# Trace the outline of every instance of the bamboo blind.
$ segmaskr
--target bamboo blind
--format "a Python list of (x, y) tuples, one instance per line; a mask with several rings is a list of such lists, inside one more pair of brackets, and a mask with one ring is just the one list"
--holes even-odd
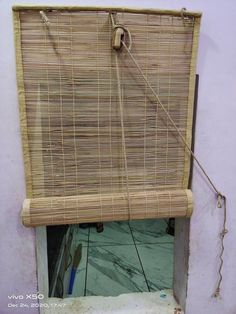
[[(192, 208), (192, 191), (187, 190), (190, 165), (190, 158), (165, 114), (159, 107), (125, 51), (118, 52), (122, 91), (124, 125), (127, 165), (127, 174), (125, 170), (115, 62), (115, 51), (111, 48), (112, 28), (108, 13), (111, 9), (77, 8), (18, 8), (14, 12), (18, 84), (27, 191), (27, 198), (24, 203), (22, 214), (23, 223), (28, 226), (133, 219), (190, 216)], [(179, 12), (151, 11), (116, 9), (116, 20), (129, 28), (133, 41), (132, 52), (147, 78), (190, 146), (191, 144), (195, 68), (200, 18), (197, 14), (188, 14), (183, 18)], [(39, 11), (44, 9), (50, 24), (45, 26)]]

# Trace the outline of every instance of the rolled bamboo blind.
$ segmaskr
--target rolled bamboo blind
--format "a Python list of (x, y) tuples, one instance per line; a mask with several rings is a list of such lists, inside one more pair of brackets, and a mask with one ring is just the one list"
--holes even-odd
[[(27, 199), (23, 202), (22, 219), (25, 226), (32, 226), (148, 218), (191, 216), (192, 207), (192, 194), (188, 187), (190, 156), (181, 143), (177, 133), (143, 81), (124, 50), (118, 52), (122, 92), (124, 128), (126, 152), (125, 157), (122, 144), (121, 117), (119, 106), (115, 58), (116, 51), (111, 48), (112, 29), (109, 12), (116, 12), (116, 20), (129, 28), (133, 40), (132, 52), (151, 85), (158, 95), (187, 142), (191, 145), (196, 56), (197, 51), (200, 17), (199, 13), (187, 13), (183, 16), (180, 12), (113, 8), (37, 7), (14, 7), (14, 14), (18, 84), (27, 191)], [(41, 9), (45, 11), (49, 24), (44, 23), (40, 13)], [(128, 163), (125, 170), (125, 158)]]

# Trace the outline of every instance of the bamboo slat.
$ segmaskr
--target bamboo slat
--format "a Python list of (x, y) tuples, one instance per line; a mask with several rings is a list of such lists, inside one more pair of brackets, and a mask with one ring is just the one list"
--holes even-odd
[(96, 195), (88, 195), (61, 197), (54, 197), (27, 199), (23, 202), (22, 218), (24, 226), (30, 226), (55, 225), (94, 222), (117, 221), (139, 219), (177, 217), (191, 217), (193, 204), (192, 199), (192, 194), (190, 190), (173, 190), (161, 192), (152, 191), (132, 193), (130, 195), (130, 209), (128, 208), (127, 195), (123, 193)]
[[(122, 93), (127, 167), (126, 173), (122, 143), (122, 136), (115, 59), (116, 52), (111, 48), (112, 30), (108, 9), (66, 8), (45, 10), (50, 25), (44, 23), (38, 9), (15, 7), (14, 11), (18, 82), (22, 134), (25, 162), (28, 204), (28, 210), (24, 209), (22, 214), (24, 223), (31, 226), (86, 221), (116, 220), (150, 218), (158, 217), (155, 195), (159, 193), (173, 193), (182, 191), (175, 209), (173, 201), (170, 206), (168, 197), (164, 197), (166, 204), (159, 211), (163, 217), (188, 216), (188, 203), (186, 196), (189, 175), (190, 159), (164, 112), (158, 105), (124, 50), (118, 52)], [(199, 32), (199, 15), (186, 14), (184, 18), (174, 12), (160, 11), (152, 12), (148, 10), (138, 11), (116, 9), (116, 20), (130, 29), (133, 41), (132, 52), (147, 78), (188, 143), (191, 143), (192, 116), (196, 55)], [(127, 182), (135, 207), (127, 209)], [(57, 207), (50, 207), (48, 201), (57, 199)], [(69, 202), (65, 213), (64, 200)], [(107, 207), (102, 206), (103, 197)], [(146, 194), (151, 197), (147, 203)], [(181, 198), (183, 205), (178, 205)], [(113, 205), (117, 212), (112, 211)]]

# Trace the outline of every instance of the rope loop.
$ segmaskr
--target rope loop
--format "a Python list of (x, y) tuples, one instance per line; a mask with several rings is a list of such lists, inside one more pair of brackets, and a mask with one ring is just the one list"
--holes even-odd
[[(128, 28), (122, 24), (116, 23), (114, 19), (113, 13), (110, 13), (111, 23), (112, 21), (112, 26), (113, 30), (115, 30), (119, 28), (121, 28), (125, 33), (126, 34), (128, 35), (128, 42), (127, 49), (130, 51), (132, 47), (132, 37), (130, 32)], [(121, 41), (121, 45), (123, 42), (124, 41)]]
[(126, 34), (128, 35), (128, 42), (127, 49), (130, 51), (132, 47), (132, 39), (131, 34), (128, 28), (121, 24), (116, 24), (113, 28), (114, 30), (118, 28), (121, 28), (125, 33)]

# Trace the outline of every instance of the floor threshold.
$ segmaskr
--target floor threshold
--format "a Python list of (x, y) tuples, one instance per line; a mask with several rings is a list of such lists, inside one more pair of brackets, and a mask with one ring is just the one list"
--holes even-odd
[(113, 313), (120, 314), (184, 314), (184, 313), (174, 299), (172, 290), (161, 290), (163, 291), (122, 294), (116, 297), (110, 297), (94, 296), (71, 298), (57, 299), (59, 298), (49, 298), (46, 303), (41, 304), (44, 308), (44, 314), (109, 314)]

